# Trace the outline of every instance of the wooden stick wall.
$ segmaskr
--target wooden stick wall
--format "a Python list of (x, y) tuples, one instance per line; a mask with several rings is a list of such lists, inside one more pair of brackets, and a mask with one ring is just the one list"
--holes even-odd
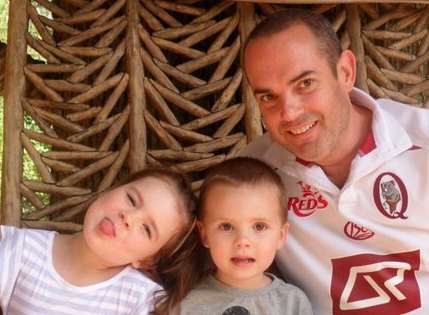
[[(294, 5), (276, 5), (264, 3), (237, 3), (230, 1), (184, 0), (179, 1), (147, 0), (64, 0), (60, 1), (29, 0), (10, 2), (9, 40), (6, 58), (5, 89), (5, 116), (3, 185), (1, 219), (3, 223), (69, 231), (79, 231), (84, 211), (96, 194), (108, 188), (117, 180), (148, 165), (170, 167), (188, 174), (197, 190), (207, 168), (236, 155), (245, 145), (263, 132), (260, 114), (240, 64), (243, 42), (254, 26), (266, 16)], [(357, 85), (377, 97), (387, 97), (416, 106), (429, 107), (428, 53), (429, 43), (429, 8), (424, 4), (373, 3), (345, 4), (318, 4), (302, 6), (326, 15), (332, 22), (341, 39), (342, 47), (354, 50), (358, 63)], [(31, 159), (40, 174), (38, 179), (23, 178), (23, 153)], [(30, 47), (44, 60), (39, 63), (27, 63), (26, 55)], [(35, 121), (38, 131), (25, 129), (25, 119)], [(21, 211), (23, 203), (31, 204), (32, 211)], [(37, 6), (41, 6), (51, 13), (42, 15)], [(29, 25), (37, 31), (37, 36), (28, 31)]]

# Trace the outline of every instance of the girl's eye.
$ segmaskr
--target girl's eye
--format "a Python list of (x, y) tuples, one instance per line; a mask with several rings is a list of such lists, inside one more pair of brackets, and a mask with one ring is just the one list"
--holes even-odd
[(263, 102), (268, 102), (272, 100), (273, 99), (272, 95), (268, 94), (266, 94), (261, 96), (260, 97), (260, 101)]
[(232, 230), (232, 225), (228, 223), (223, 223), (219, 225), (219, 229), (223, 231), (228, 231)]
[(127, 198), (129, 202), (133, 207), (136, 206), (136, 203), (133, 197), (133, 196), (128, 193), (126, 194), (127, 196)]
[(268, 228), (267, 224), (263, 223), (256, 223), (254, 226), (254, 230), (258, 232), (261, 232), (267, 229)]
[(152, 235), (150, 227), (146, 224), (143, 224), (143, 230), (144, 232), (148, 237), (150, 240)]

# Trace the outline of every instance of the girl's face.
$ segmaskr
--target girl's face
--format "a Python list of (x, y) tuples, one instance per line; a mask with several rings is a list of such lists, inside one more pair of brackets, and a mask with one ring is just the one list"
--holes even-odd
[(198, 223), (203, 244), (209, 249), (212, 258), (217, 268), (215, 276), (221, 281), (234, 287), (253, 288), (264, 286), (267, 282), (264, 271), (268, 269), (274, 259), (276, 251), (284, 242), (287, 232), (287, 223), (282, 223), (281, 211), (287, 210), (281, 209), (277, 190), (272, 184), (236, 185), (218, 183), (209, 189), (204, 204), (204, 211), (202, 221)]
[(147, 177), (119, 187), (111, 191), (101, 194), (97, 200), (89, 207), (84, 220), (83, 234), (88, 247), (92, 251), (103, 266), (108, 267), (113, 267), (131, 264), (136, 268), (143, 268), (151, 264), (151, 259), (180, 228), (184, 221), (180, 214), (178, 197), (172, 186), (166, 181), (153, 177)]

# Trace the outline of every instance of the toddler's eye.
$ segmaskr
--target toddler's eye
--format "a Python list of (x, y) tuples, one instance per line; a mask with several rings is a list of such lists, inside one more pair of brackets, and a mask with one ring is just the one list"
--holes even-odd
[(219, 229), (223, 231), (228, 231), (232, 230), (232, 225), (228, 223), (223, 223), (219, 225)]
[(146, 224), (144, 224), (142, 225), (144, 233), (148, 236), (149, 239), (151, 239), (152, 235), (150, 227)]
[(256, 223), (254, 226), (255, 231), (260, 232), (261, 232), (267, 229), (268, 228), (267, 224), (263, 223)]

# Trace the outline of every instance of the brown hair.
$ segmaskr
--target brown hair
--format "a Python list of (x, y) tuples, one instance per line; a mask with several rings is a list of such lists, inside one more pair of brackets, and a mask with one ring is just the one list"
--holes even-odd
[[(182, 174), (163, 168), (148, 168), (132, 174), (118, 184), (111, 188), (112, 189), (122, 185), (128, 184), (135, 181), (150, 177), (159, 179), (164, 181), (170, 185), (176, 193), (185, 223), (181, 229), (158, 251), (153, 260), (154, 266), (154, 270), (141, 270), (154, 280), (158, 282), (163, 286), (163, 290), (160, 290), (155, 293), (155, 303), (162, 306), (166, 295), (174, 299), (176, 290), (175, 284), (177, 271), (173, 271), (174, 267), (175, 257), (179, 247), (183, 246), (182, 242), (194, 225), (196, 212), (196, 199), (192, 191), (188, 180)], [(165, 307), (161, 307), (152, 314), (169, 314), (164, 311)]]
[(288, 9), (277, 12), (269, 16), (255, 27), (247, 39), (244, 45), (244, 53), (249, 42), (258, 38), (279, 33), (299, 24), (306, 26), (313, 33), (319, 44), (320, 50), (323, 56), (325, 56), (333, 74), (336, 76), (337, 74), (336, 66), (342, 51), (339, 40), (330, 23), (323, 15), (306, 10), (295, 8), (288, 8)]
[[(153, 314), (160, 315), (165, 315), (170, 313), (197, 284), (205, 277), (214, 271), (215, 267), (211, 259), (209, 251), (202, 245), (197, 228), (194, 226), (192, 230), (179, 251), (177, 252), (167, 261), (168, 267), (164, 269), (170, 274), (174, 274), (176, 277), (169, 277), (170, 282), (167, 285), (174, 288), (173, 292), (168, 292), (156, 304)], [(211, 188), (220, 183), (225, 183), (235, 185), (253, 185), (268, 184), (273, 186), (278, 191), (279, 201), (283, 221), (286, 222), (287, 218), (286, 206), (284, 196), (285, 189), (282, 181), (279, 175), (266, 163), (256, 159), (247, 157), (237, 157), (220, 163), (209, 171), (200, 189), (200, 196), (196, 214), (197, 219), (201, 219), (204, 213), (205, 207), (204, 203)]]

